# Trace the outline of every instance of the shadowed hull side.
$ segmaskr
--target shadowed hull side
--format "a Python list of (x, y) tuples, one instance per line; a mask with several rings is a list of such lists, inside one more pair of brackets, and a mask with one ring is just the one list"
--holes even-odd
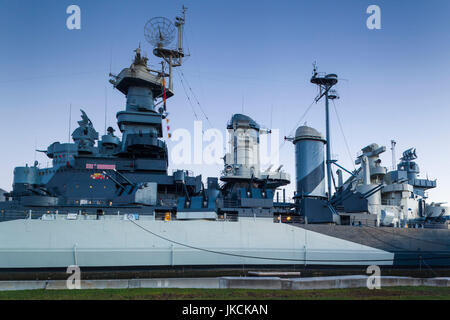
[(316, 225), (302, 225), (299, 227), (326, 235), (353, 242), (390, 252), (395, 253), (394, 265), (403, 266), (450, 266), (450, 230), (442, 229), (415, 229), (380, 227), (374, 227), (360, 226), (356, 227), (352, 226)]

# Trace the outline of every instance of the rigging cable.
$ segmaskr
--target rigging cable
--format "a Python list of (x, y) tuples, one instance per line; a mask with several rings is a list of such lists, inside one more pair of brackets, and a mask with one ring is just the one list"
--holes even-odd
[[(289, 132), (287, 136), (291, 136), (301, 122), (306, 116), (315, 103), (315, 98), (311, 103), (306, 109), (305, 111), (297, 122), (293, 129)], [(285, 138), (279, 149), (279, 151), (283, 148), (286, 143), (287, 140)]]
[(352, 163), (354, 170), (356, 170), (356, 169), (352, 156), (350, 148), (343, 129), (342, 123), (335, 104), (334, 99), (332, 99), (333, 106), (335, 111), (338, 122), (342, 136), (343, 136), (344, 141), (347, 151), (351, 163)]
[(186, 96), (191, 107), (194, 115), (197, 121), (199, 118), (196, 112), (193, 104), (189, 96), (183, 80), (178, 70), (179, 69), (175, 69), (179, 74), (181, 83)]
[(211, 129), (213, 126), (209, 118), (205, 112), (192, 88), (189, 83), (187, 79), (182, 70), (178, 70), (178, 71), (181, 75), (181, 76), (184, 80), (187, 86), (192, 94), (198, 105), (200, 109), (207, 121)]

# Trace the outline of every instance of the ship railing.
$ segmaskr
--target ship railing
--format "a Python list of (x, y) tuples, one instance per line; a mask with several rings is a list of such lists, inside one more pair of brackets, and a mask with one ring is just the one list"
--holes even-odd
[[(280, 189), (276, 189), (278, 190), (274, 193), (273, 199), (274, 203), (293, 203), (295, 202), (295, 198), (290, 196), (283, 195), (282, 191)], [(294, 191), (294, 195), (295, 197), (295, 193)]]
[[(121, 212), (120, 210), (107, 212), (103, 211), (97, 213), (93, 212), (87, 212), (83, 210), (72, 210), (68, 209), (58, 210), (8, 210), (4, 209), (0, 211), (0, 221), (19, 220), (43, 220), (47, 221), (58, 220), (102, 220), (106, 219), (133, 220), (149, 219), (153, 220), (176, 221), (177, 217), (176, 213), (168, 211), (156, 211), (152, 214)], [(302, 223), (301, 216), (285, 214), (275, 215), (273, 219), (277, 223)], [(237, 213), (223, 212), (218, 214), (217, 220), (221, 221), (234, 222), (239, 221), (239, 216)]]
[[(87, 212), (81, 209), (73, 210), (68, 209), (66, 210), (14, 210), (4, 209), (0, 211), (0, 221), (19, 220), (17, 219), (24, 220), (30, 219), (35, 220), (54, 220), (59, 219), (78, 220), (78, 218), (99, 220), (104, 219), (119, 219), (123, 220), (126, 217), (130, 216), (130, 212), (121, 212), (120, 210), (112, 211), (111, 210), (106, 212), (103, 210), (99, 212)], [(148, 217), (154, 219), (154, 214), (146, 214), (140, 213), (138, 214), (131, 214), (131, 215), (141, 217)]]
[(288, 203), (292, 204), (295, 203), (295, 199), (292, 197), (285, 197), (285, 199), (275, 196), (273, 201), (275, 202), (273, 203), (280, 203), (278, 204)]
[(396, 206), (399, 205), (399, 201), (394, 199), (382, 199), (381, 204), (384, 205)]
[(238, 215), (236, 214), (226, 214), (224, 218), (224, 222), (225, 221), (237, 222), (239, 219)]
[(4, 210), (0, 210), (0, 220), (2, 221), (16, 219), (21, 219), (32, 218), (32, 216), (28, 211), (22, 210), (8, 210), (2, 209)]
[(112, 202), (104, 199), (105, 198), (84, 198), (86, 199), (74, 200), (69, 200), (68, 203), (69, 205), (82, 206), (80, 207), (86, 206), (86, 207), (94, 205), (109, 206), (113, 205), (112, 204)]
[(274, 223), (288, 223), (286, 224), (295, 223), (303, 223), (303, 219), (301, 216), (295, 215), (290, 215), (280, 214), (274, 216)]
[(223, 206), (229, 208), (234, 208), (239, 206), (239, 200), (235, 199), (223, 199)]

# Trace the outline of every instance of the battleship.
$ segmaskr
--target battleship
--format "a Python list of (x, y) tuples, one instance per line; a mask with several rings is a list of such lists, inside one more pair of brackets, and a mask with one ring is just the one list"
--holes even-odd
[[(415, 149), (408, 149), (391, 170), (381, 164), (380, 156), (387, 148), (374, 143), (362, 147), (355, 160), (356, 170), (347, 170), (331, 157), (328, 103), (337, 96), (334, 87), (339, 79), (337, 75), (319, 73), (315, 67), (311, 82), (321, 90), (315, 101), (325, 100), (326, 130), (325, 137), (316, 129), (305, 125), (299, 126), (294, 135), (286, 138), (295, 150), (295, 197), (287, 201), (283, 187), (291, 183), (291, 176), (280, 168), (262, 170), (259, 159), (260, 135), (270, 133), (251, 117), (243, 114), (234, 114), (226, 125), (229, 136), (229, 152), (225, 154), (223, 170), (218, 177), (209, 177), (205, 180), (188, 170), (169, 171), (168, 148), (164, 140), (163, 125), (167, 118), (167, 100), (174, 95), (173, 69), (181, 65), (185, 56), (183, 49), (183, 32), (185, 11), (172, 22), (165, 18), (152, 18), (145, 27), (145, 37), (154, 46), (153, 55), (162, 62), (161, 70), (150, 70), (147, 57), (137, 48), (131, 65), (116, 75), (110, 74), (112, 86), (126, 97), (126, 108), (116, 114), (119, 136), (111, 126), (101, 138), (83, 109), (70, 143), (53, 142), (43, 152), (52, 162), (52, 166), (43, 169), (38, 162), (14, 168), (12, 190), (0, 192), (0, 269), (29, 269), (66, 268), (71, 265), (108, 268), (145, 267), (173, 268), (186, 266), (207, 268), (253, 266), (325, 266), (340, 267), (378, 265), (383, 266), (450, 266), (450, 207), (442, 203), (428, 203), (428, 190), (437, 187), (436, 181), (421, 178)], [(168, 48), (176, 36), (176, 48)]]

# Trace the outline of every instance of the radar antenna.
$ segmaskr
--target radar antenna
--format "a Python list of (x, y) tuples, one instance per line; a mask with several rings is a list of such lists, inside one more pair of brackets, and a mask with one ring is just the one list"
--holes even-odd
[[(173, 91), (172, 71), (173, 67), (177, 67), (182, 65), (182, 60), (185, 55), (183, 51), (183, 34), (185, 21), (185, 17), (187, 8), (183, 5), (182, 10), (182, 15), (175, 18), (175, 23), (172, 23), (169, 19), (162, 17), (156, 17), (149, 20), (144, 27), (144, 34), (147, 41), (154, 47), (153, 52), (154, 55), (163, 59), (166, 61), (169, 67), (169, 89)], [(175, 38), (177, 32), (177, 45), (175, 49), (168, 48)], [(161, 74), (163, 78), (165, 76), (164, 69)]]
[(147, 41), (151, 44), (156, 47), (165, 47), (171, 44), (175, 38), (175, 31), (176, 33), (175, 27), (170, 20), (164, 17), (154, 17), (147, 22), (144, 28), (144, 35)]

